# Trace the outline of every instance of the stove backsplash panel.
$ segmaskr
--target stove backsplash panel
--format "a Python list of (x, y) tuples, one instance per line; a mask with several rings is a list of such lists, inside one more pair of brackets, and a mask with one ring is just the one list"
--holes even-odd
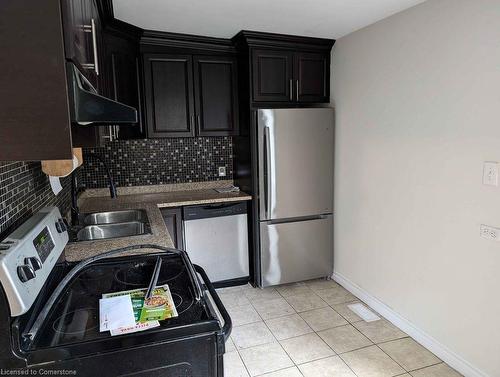
[[(85, 163), (80, 175), (80, 185), (90, 188), (103, 188), (108, 186), (108, 181), (101, 163), (97, 160), (89, 157), (89, 153), (95, 153), (104, 158), (108, 165), (116, 185), (120, 187), (210, 181), (233, 178), (233, 142), (231, 137), (197, 137), (193, 138), (177, 138), (116, 141), (106, 143), (104, 147), (94, 148), (84, 148), (83, 155)], [(226, 177), (218, 177), (218, 167), (226, 167)]]

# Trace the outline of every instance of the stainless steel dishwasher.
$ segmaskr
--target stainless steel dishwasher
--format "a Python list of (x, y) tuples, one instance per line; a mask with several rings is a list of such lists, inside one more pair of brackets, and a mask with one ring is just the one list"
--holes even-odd
[(206, 272), (212, 282), (236, 283), (249, 280), (249, 272), (248, 236), (247, 217), (247, 202), (238, 202), (234, 203), (215, 204), (183, 207), (184, 243), (185, 249), (193, 263), (201, 266)]

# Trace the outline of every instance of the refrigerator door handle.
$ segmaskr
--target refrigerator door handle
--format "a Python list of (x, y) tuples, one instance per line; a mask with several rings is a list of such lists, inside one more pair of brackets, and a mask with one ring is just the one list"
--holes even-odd
[(323, 220), (327, 219), (332, 215), (330, 214), (321, 214), (319, 215), (307, 216), (301, 217), (289, 218), (272, 220), (264, 222), (262, 223), (266, 223), (271, 225), (282, 224), (293, 223), (297, 223), (307, 221)]
[(264, 154), (264, 196), (266, 217), (268, 219), (271, 211), (271, 181), (270, 177), (271, 173), (270, 148), (270, 140), (269, 127), (264, 127), (264, 149), (263, 147)]

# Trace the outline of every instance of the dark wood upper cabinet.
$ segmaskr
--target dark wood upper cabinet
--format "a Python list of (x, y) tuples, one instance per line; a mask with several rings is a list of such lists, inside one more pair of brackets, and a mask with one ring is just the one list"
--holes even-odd
[(299, 102), (305, 102), (318, 103), (329, 102), (329, 85), (330, 79), (329, 54), (321, 53), (297, 52), (294, 56), (294, 65), (295, 93), (295, 100)]
[(72, 125), (73, 146), (90, 147), (102, 146), (105, 142), (120, 139), (133, 139), (146, 137), (141, 115), (140, 98), (141, 92), (139, 74), (139, 49), (138, 42), (140, 29), (120, 21), (114, 21), (98, 33), (99, 39), (99, 74), (96, 88), (101, 95), (136, 108), (138, 112), (138, 123), (131, 124), (88, 126), (82, 127), (78, 125)]
[(66, 58), (72, 61), (97, 90), (99, 87), (99, 75), (103, 56), (102, 45), (101, 25), (97, 5), (94, 0), (61, 0), (63, 16), (64, 40)]
[(116, 128), (111, 132), (115, 139), (130, 139), (145, 138), (146, 133), (144, 127), (144, 122), (142, 118), (141, 105), (141, 95), (142, 91), (140, 75), (139, 59), (138, 38), (135, 30), (127, 31), (124, 26), (121, 30), (114, 27), (109, 27), (104, 33), (105, 56), (103, 69), (105, 80), (104, 84), (106, 96), (117, 101), (136, 108), (138, 112), (138, 122), (134, 124), (126, 124), (111, 126)]
[(238, 134), (239, 129), (238, 92), (238, 77), (236, 52), (230, 41), (221, 39), (160, 32), (144, 31), (140, 43), (143, 60), (144, 101), (145, 105), (147, 136), (151, 138), (158, 137), (228, 136)]
[(239, 78), (241, 87), (245, 86), (245, 94), (241, 96), (244, 102), (249, 102), (251, 107), (297, 107), (329, 102), (330, 80), (330, 52), (335, 40), (248, 31), (241, 31), (232, 40), (238, 52), (241, 69), (245, 74)]
[(0, 60), (0, 142), (0, 161), (67, 159), (72, 158), (72, 145), (70, 125), (71, 121), (67, 90), (63, 32), (61, 26), (62, 13), (59, 3), (54, 1), (43, 1), (27, 2), (15, 0), (2, 0), (0, 7), (0, 49), (2, 56)]
[(238, 130), (238, 109), (237, 76), (236, 59), (232, 57), (214, 56), (194, 56), (194, 63), (195, 106), (196, 112), (196, 126), (197, 134), (201, 136), (224, 136), (237, 134)]
[(252, 101), (257, 102), (299, 103), (318, 103), (329, 102), (329, 68), (330, 56), (329, 52), (310, 52), (263, 49), (253, 49), (251, 53), (252, 79)]
[(293, 53), (289, 51), (280, 51), (255, 49), (252, 53), (252, 72), (253, 100), (263, 102), (287, 102), (292, 100), (293, 86), (292, 78), (293, 72)]
[(192, 55), (146, 54), (144, 54), (144, 73), (146, 116), (148, 132), (148, 137), (186, 137), (195, 135), (194, 122), (195, 123), (192, 60)]

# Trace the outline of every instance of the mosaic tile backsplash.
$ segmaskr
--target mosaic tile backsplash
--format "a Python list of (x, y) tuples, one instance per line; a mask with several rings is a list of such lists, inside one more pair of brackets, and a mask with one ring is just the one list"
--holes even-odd
[(69, 211), (71, 202), (70, 191), (71, 182), (69, 178), (63, 178), (61, 182), (63, 186), (63, 190), (56, 196), (52, 193), (47, 176), (42, 172), (40, 162), (0, 162), (0, 240), (4, 238), (15, 228), (35, 212), (45, 206), (49, 206), (54, 205), (58, 206), (63, 216)]
[[(79, 185), (89, 188), (103, 188), (108, 186), (108, 181), (101, 163), (96, 159), (88, 157), (89, 153), (93, 153), (102, 157), (107, 163), (116, 186), (120, 187), (209, 181), (233, 178), (233, 146), (231, 137), (198, 137), (192, 138), (153, 139), (118, 141), (108, 142), (104, 147), (84, 149), (84, 165), (81, 169)], [(218, 169), (221, 165), (226, 168), (226, 177), (218, 177)]]
[[(197, 138), (153, 139), (109, 142), (104, 147), (84, 149), (84, 165), (78, 173), (80, 184), (88, 188), (100, 188), (107, 187), (107, 179), (101, 164), (97, 160), (88, 157), (88, 153), (95, 153), (104, 158), (110, 168), (114, 180), (117, 186), (134, 186), (207, 181), (233, 179), (233, 146), (231, 137), (201, 137)], [(57, 205), (64, 216), (69, 210), (71, 205), (70, 178), (60, 179), (64, 189), (56, 196), (52, 193), (47, 176), (42, 172), (40, 162), (0, 162), (0, 239), (2, 239), (35, 212), (45, 206)], [(226, 167), (226, 177), (218, 177), (218, 169), (221, 165)]]

